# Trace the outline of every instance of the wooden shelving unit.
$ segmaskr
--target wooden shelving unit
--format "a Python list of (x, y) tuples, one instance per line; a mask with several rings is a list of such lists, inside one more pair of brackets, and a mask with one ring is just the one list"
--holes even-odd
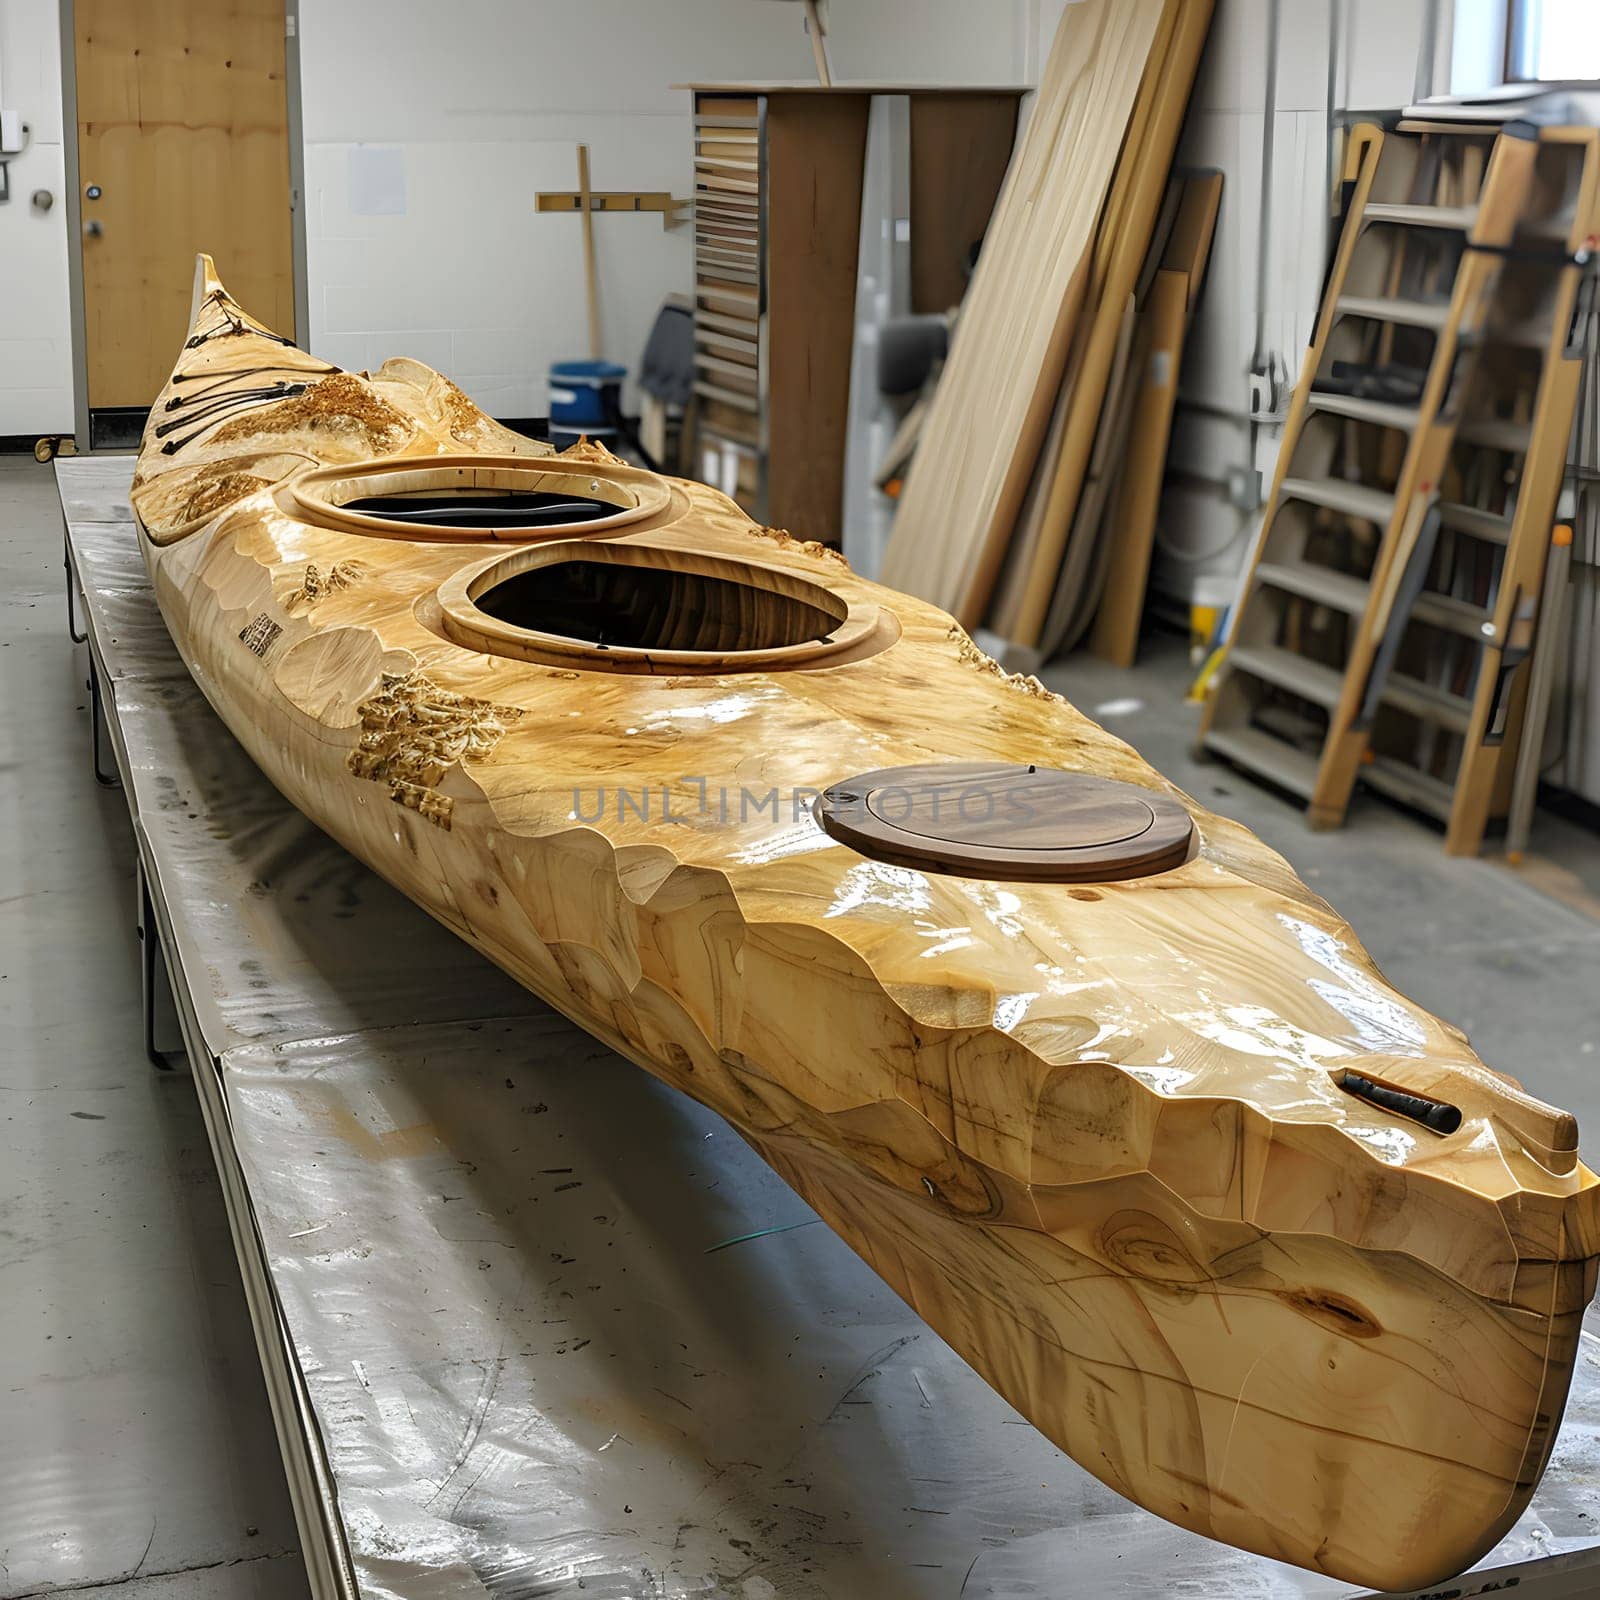
[(701, 84), (688, 86), (694, 94), (695, 214), (696, 415), (691, 459), (697, 471), (732, 495), (754, 518), (835, 545), (841, 538), (844, 465), (868, 119), (874, 96), (904, 95), (910, 98), (911, 160), (912, 303), (916, 310), (943, 310), (960, 298), (966, 258), (987, 223), (1013, 143), (1021, 87), (959, 88), (880, 84)]

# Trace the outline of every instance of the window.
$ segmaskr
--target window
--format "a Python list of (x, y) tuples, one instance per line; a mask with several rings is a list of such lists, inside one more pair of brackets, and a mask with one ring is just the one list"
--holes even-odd
[(1508, 80), (1547, 80), (1600, 79), (1600, 4), (1595, 0), (1510, 0), (1507, 10), (1508, 31), (1505, 75)]

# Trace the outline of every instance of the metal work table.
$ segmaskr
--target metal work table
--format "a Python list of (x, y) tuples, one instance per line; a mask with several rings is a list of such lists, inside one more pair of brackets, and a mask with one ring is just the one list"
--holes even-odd
[[(109, 756), (128, 800), (146, 893), (145, 939), (154, 989), (158, 944), (219, 1171), (314, 1594), (380, 1600), (555, 1596), (810, 1600), (872, 1593), (886, 1600), (1010, 1600), (1021, 1595), (1334, 1597), (1356, 1590), (1186, 1533), (1135, 1508), (1080, 1470), (997, 1397), (713, 1114), (666, 1089), (546, 1008), (333, 844), (280, 797), (212, 714), (165, 632), (139, 557), (127, 503), (131, 457), (58, 460), (72, 620), (82, 623)], [(1514, 1587), (1528, 1600), (1574, 1600), (1600, 1587), (1600, 1322), (1592, 1309), (1554, 1462), (1530, 1509), (1482, 1569), (1430, 1593), (1462, 1599)]]

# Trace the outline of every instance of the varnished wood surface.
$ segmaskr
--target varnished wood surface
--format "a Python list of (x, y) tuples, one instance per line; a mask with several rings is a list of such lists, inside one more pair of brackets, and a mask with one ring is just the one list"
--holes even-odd
[(678, 547), (629, 542), (610, 547), (587, 535), (466, 567), (440, 585), (435, 600), (418, 611), (454, 642), (485, 654), (549, 665), (673, 677), (724, 673), (730, 668), (776, 672), (840, 665), (885, 650), (898, 636), (898, 625), (885, 609), (865, 601), (850, 602), (825, 587), (765, 563), (700, 555)]
[(1070, 882), (1120, 882), (1180, 866), (1187, 857), (1195, 829), (1186, 808), (1172, 798), (1112, 780), (1029, 765), (945, 762), (884, 769), (853, 777), (829, 789), (818, 803), (818, 815), (829, 834), (870, 857), (909, 867), (993, 881)]
[[(454, 640), (438, 621), (444, 596), (487, 562), (530, 557), (549, 547), (374, 537), (323, 521), (294, 497), (301, 475), (382, 455), (397, 461), (548, 453), (497, 428), (426, 367), (393, 361), (371, 378), (326, 374), (295, 401), (253, 400), (168, 453), (148, 435), (132, 495), (160, 605), (197, 680), (240, 741), (294, 803), (443, 922), (612, 1047), (720, 1112), (1015, 1406), (1101, 1480), (1183, 1526), (1352, 1581), (1390, 1589), (1443, 1579), (1490, 1547), (1527, 1502), (1556, 1432), (1600, 1245), (1600, 1189), (1576, 1155), (1572, 1123), (1484, 1067), (1461, 1035), (1389, 987), (1346, 924), (1249, 833), (1180, 795), (1131, 751), (1032, 680), (1006, 676), (938, 609), (859, 580), (835, 554), (753, 526), (721, 495), (678, 482), (659, 521), (614, 532), (593, 548), (761, 566), (893, 620), (887, 646), (810, 668), (653, 675), (483, 653)], [(1044, 765), (1124, 782), (1194, 818), (1194, 853), (1170, 871), (1094, 885), (995, 882), (886, 864), (829, 837), (811, 812), (817, 794), (856, 773), (946, 761)], [(286, 358), (202, 275), (186, 379), (161, 397)], [(1346, 1088), (1347, 1074), (1457, 1109), (1460, 1127), (1447, 1135)], [(563, 457), (620, 486), (625, 469), (583, 446)]]

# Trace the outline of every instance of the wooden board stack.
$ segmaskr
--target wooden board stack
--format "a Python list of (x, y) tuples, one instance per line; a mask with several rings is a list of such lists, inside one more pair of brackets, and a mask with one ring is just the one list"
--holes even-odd
[[(1026, 133), (1012, 161), (908, 482), (884, 564), (883, 581), (946, 606), (970, 627), (987, 621), (1005, 638), (1036, 649), (1042, 640), (1076, 528), (1094, 536), (1117, 457), (1110, 449), (1132, 402), (1112, 403), (1149, 335), (1136, 329), (1140, 285), (1163, 214), (1171, 162), (1212, 12), (1212, 0), (1083, 0), (1064, 14)], [(1086, 513), (1092, 478), (1103, 485), (1092, 517)]]
[(762, 447), (759, 399), (760, 300), (759, 291), (759, 105), (755, 96), (728, 97), (695, 108), (695, 390), (701, 432), (728, 442), (731, 458), (739, 464), (746, 494), (756, 494), (756, 473)]
[(1091, 626), (1089, 648), (1116, 665), (1131, 666), (1135, 657), (1184, 347), (1203, 282), (1222, 194), (1222, 174), (1213, 170), (1173, 178), (1167, 211), (1157, 232), (1136, 299), (1130, 360), (1113, 375), (1086, 477), (1037, 648), (1038, 660), (1074, 646)]

